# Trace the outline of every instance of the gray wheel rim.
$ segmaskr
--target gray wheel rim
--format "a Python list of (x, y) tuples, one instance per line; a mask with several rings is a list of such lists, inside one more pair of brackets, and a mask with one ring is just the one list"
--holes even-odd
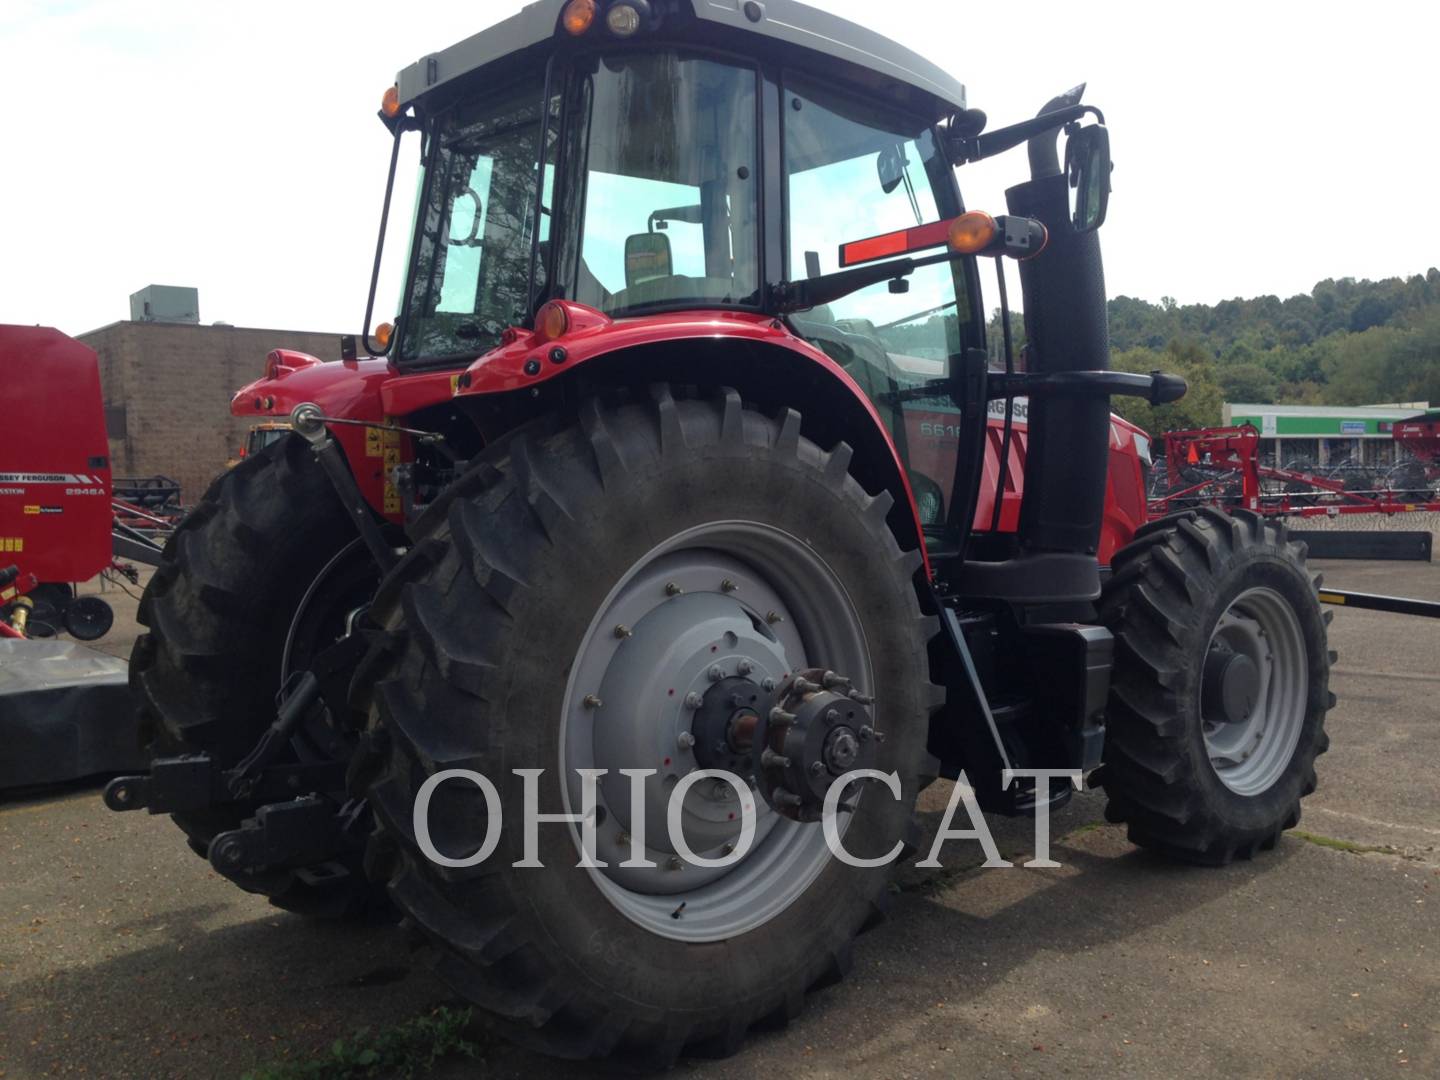
[(1248, 657), (1259, 669), (1260, 687), (1254, 708), (1247, 718), (1230, 724), (1203, 720), (1206, 748), (1216, 774), (1227, 787), (1241, 796), (1257, 796), (1270, 789), (1285, 773), (1293, 757), (1304, 724), (1308, 695), (1308, 658), (1303, 634), (1293, 606), (1279, 593), (1265, 586), (1243, 591), (1228, 607), (1211, 634), (1209, 648), (1218, 643)]
[[(819, 824), (800, 824), (778, 816), (750, 789), (756, 808), (756, 835), (746, 857), (730, 868), (701, 868), (677, 859), (664, 825), (664, 800), (679, 778), (698, 766), (684, 736), (694, 719), (685, 699), (710, 687), (716, 667), (726, 677), (742, 674), (758, 683), (818, 664), (843, 673), (867, 691), (874, 686), (869, 650), (857, 611), (841, 581), (808, 544), (781, 529), (756, 522), (722, 521), (687, 529), (652, 549), (625, 573), (601, 605), (578, 648), (564, 698), (559, 759), (567, 812), (582, 807), (581, 768), (608, 768), (598, 785), (596, 858), (610, 865), (588, 871), (606, 899), (627, 918), (657, 935), (690, 943), (735, 938), (775, 918), (807, 890), (831, 858)], [(683, 834), (696, 855), (720, 859), (740, 833), (740, 807), (734, 791), (703, 780), (690, 789), (683, 802)], [(620, 867), (631, 855), (630, 778), (618, 774), (620, 768), (655, 768), (658, 774), (645, 779), (646, 857), (656, 868)], [(837, 821), (842, 836), (851, 819), (843, 814)], [(571, 829), (580, 850), (579, 827)]]

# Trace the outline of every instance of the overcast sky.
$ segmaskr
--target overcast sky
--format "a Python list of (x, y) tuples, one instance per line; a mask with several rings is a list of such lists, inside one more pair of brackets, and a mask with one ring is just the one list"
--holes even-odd
[[(196, 285), (203, 322), (343, 332), (360, 328), (390, 142), (374, 111), (397, 69), (519, 9), (511, 0), (204, 3), (193, 0), (2, 0), (0, 50), (11, 113), (0, 180), (0, 322), (50, 324), (75, 334), (128, 316), (128, 295), (149, 283)], [(831, 0), (833, 10), (885, 32), (956, 73), (995, 126), (1030, 116), (1052, 94), (1084, 80), (1111, 128), (1115, 191), (1103, 236), (1109, 293), (1186, 302), (1307, 291), (1320, 278), (1413, 275), (1440, 263), (1439, 143), (1433, 121), (1440, 5), (1416, 3), (1072, 3)], [(969, 206), (1000, 211), (1004, 186), (1024, 176), (1023, 151), (960, 172)], [(407, 167), (396, 202), (409, 213), (414, 173)], [(397, 295), (393, 280), (381, 292), (383, 308)]]

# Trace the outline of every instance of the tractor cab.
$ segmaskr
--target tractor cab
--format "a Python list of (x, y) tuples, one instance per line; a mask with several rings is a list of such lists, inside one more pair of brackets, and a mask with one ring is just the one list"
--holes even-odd
[[(418, 130), (424, 159), (408, 270), (399, 313), (369, 344), (403, 372), (470, 367), (456, 400), (489, 393), (519, 331), (542, 331), (516, 348), (519, 384), (564, 379), (576, 366), (544, 362), (528, 373), (529, 345), (571, 353), (564, 332), (597, 318), (632, 347), (638, 326), (655, 328), (646, 341), (675, 340), (665, 321), (682, 314), (769, 325), (777, 332), (764, 346), (749, 344), (721, 359), (713, 342), (696, 343), (695, 357), (714, 356), (714, 378), (750, 364), (770, 383), (806, 376), (773, 354), (777, 346), (829, 360), (855, 399), (837, 407), (878, 420), (901, 468), (894, 495), (916, 506), (915, 530), (938, 556), (962, 554), (977, 523), (982, 531), (1015, 530), (1026, 407), (989, 406), (974, 381), (986, 347), (978, 255), (1036, 255), (1054, 229), (1090, 231), (1103, 220), (1109, 150), (1053, 170), (1062, 191), (1058, 222), (1014, 216), (967, 215), (961, 250), (950, 226), (965, 214), (955, 167), (1037, 136), (1051, 141), (1069, 123), (1075, 142), (1104, 128), (1078, 128), (1091, 110), (1058, 98), (1046, 122), (983, 136), (984, 115), (967, 107), (964, 86), (922, 58), (875, 34), (802, 4), (691, 5), (687, 0), (543, 0), (491, 29), (407, 68), (384, 98), (382, 117), (399, 140)], [(1075, 357), (1084, 368), (1106, 367), (1102, 340)], [(1067, 187), (1089, 193), (1088, 218), (1070, 212)], [(1087, 426), (1102, 435), (1109, 411), (1094, 397)], [(1089, 456), (1092, 491), (1106, 469), (1102, 450)], [(981, 443), (986, 427), (1020, 432)]]

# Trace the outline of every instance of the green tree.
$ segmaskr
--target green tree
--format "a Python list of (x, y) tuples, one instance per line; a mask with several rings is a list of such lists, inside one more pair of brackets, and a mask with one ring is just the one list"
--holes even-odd
[(1274, 375), (1266, 368), (1257, 363), (1224, 364), (1217, 369), (1217, 379), (1226, 401), (1265, 404), (1273, 403), (1279, 391), (1278, 383)]

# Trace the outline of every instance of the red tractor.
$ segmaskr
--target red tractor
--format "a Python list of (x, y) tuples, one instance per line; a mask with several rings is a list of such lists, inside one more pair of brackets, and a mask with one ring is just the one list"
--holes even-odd
[[(233, 401), (237, 416), (291, 422), (297, 432), (226, 472), (177, 531), (143, 601), (131, 680), (154, 743), (152, 772), (110, 785), (110, 806), (171, 813), (216, 871), (297, 911), (340, 912), (386, 897), (425, 943), (440, 975), (520, 1038), (558, 1054), (670, 1061), (683, 1051), (731, 1051), (753, 1025), (794, 1017), (809, 990), (845, 973), (853, 937), (885, 910), (891, 858), (910, 837), (916, 794), (937, 776), (966, 777), (986, 811), (1025, 815), (1069, 798), (1067, 778), (1011, 783), (1015, 770), (1073, 770), (1092, 777), (1135, 842), (1180, 859), (1217, 865), (1273, 846), (1312, 789), (1330, 695), (1325, 625), (1303, 554), (1277, 523), (1206, 509), (1144, 524), (1148, 439), (1109, 412), (1115, 393), (1174, 401), (1183, 381), (1110, 371), (1098, 228), (1107, 206), (1111, 158), (1102, 116), (1071, 90), (1030, 120), (992, 132), (953, 77), (877, 34), (792, 0), (546, 0), (401, 72), (380, 113), (394, 140), (387, 211), (401, 142), (418, 137), (423, 163), (400, 312), (331, 364), (281, 350)], [(993, 371), (987, 361), (982, 268), (1018, 257), (1029, 348)], [(1031, 169), (999, 216), (964, 211), (956, 169), (1026, 143)], [(885, 779), (835, 790), (856, 769)]]

